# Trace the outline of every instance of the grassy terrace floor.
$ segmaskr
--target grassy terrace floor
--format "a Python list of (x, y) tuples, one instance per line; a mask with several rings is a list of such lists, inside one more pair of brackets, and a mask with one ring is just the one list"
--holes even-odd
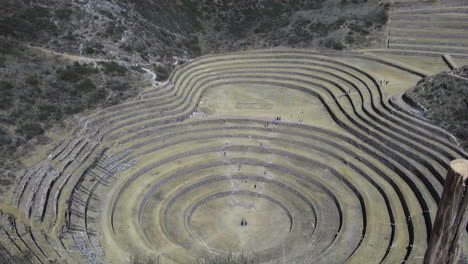
[(328, 52), (288, 49), (272, 49), (202, 57), (177, 69), (165, 85), (142, 92), (136, 100), (91, 113), (83, 119), (71, 137), (53, 150), (44, 160), (25, 173), (18, 182), (11, 204), (1, 208), (3, 258), (30, 250), (32, 263), (47, 263), (52, 260), (69, 263), (128, 263), (131, 256), (140, 252), (159, 257), (162, 263), (191, 263), (209, 256), (246, 253), (263, 263), (407, 263), (421, 263), (443, 186), (448, 164), (454, 158), (468, 158), (467, 153), (456, 147), (450, 134), (406, 110), (407, 106), (390, 99), (410, 88), (426, 73), (446, 68), (443, 60), (433, 60), (433, 65), (425, 68), (432, 56), (424, 56), (409, 65), (397, 55), (380, 56), (375, 52)]

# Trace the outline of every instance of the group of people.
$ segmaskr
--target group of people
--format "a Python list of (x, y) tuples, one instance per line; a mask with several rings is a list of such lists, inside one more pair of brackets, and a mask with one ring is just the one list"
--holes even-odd
[(247, 224), (247, 221), (243, 218), (242, 217), (240, 225), (243, 226), (247, 226), (248, 222)]
[(387, 80), (380, 80), (379, 83), (380, 86), (384, 85), (388, 85), (389, 83), (389, 81)]

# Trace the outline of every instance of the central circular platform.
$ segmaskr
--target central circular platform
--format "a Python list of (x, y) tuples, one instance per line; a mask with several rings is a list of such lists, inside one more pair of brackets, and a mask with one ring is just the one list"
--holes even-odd
[(204, 244), (210, 248), (216, 250), (230, 252), (245, 252), (254, 248), (257, 250), (263, 250), (274, 247), (283, 241), (290, 231), (292, 224), (290, 214), (283, 205), (274, 199), (257, 196), (253, 193), (247, 194), (241, 195), (228, 195), (211, 199), (202, 204), (194, 211), (189, 223), (192, 234)]

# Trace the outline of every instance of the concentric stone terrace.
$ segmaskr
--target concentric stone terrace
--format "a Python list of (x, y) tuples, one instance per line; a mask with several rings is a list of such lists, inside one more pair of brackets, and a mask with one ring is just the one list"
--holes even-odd
[[(2, 213), (3, 237), (2, 244), (8, 254), (31, 250), (34, 262), (48, 263), (50, 258), (73, 263), (128, 263), (130, 255), (142, 252), (160, 257), (161, 263), (190, 263), (211, 255), (248, 254), (263, 263), (421, 263), (425, 251), (449, 162), (453, 159), (467, 157), (466, 153), (456, 147), (449, 134), (412, 114), (398, 98), (389, 99), (414, 85), (424, 74), (391, 61), (356, 53), (328, 53), (303, 50), (275, 49), (202, 57), (177, 69), (165, 85), (144, 91), (136, 100), (100, 111), (83, 118), (82, 124), (67, 141), (51, 152), (49, 158), (27, 172), (18, 184), (12, 203), (22, 214), (10, 212)], [(47, 229), (53, 230), (57, 236), (44, 235)]]

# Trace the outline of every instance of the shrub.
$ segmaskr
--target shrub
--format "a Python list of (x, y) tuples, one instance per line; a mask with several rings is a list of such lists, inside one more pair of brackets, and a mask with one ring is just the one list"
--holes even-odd
[(200, 48), (198, 37), (194, 35), (191, 35), (189, 38), (184, 40), (184, 45), (191, 51), (193, 55), (200, 55), (201, 53), (201, 46)]
[(39, 84), (39, 80), (38, 80), (37, 76), (33, 75), (35, 76), (29, 76), (25, 79), (25, 83), (31, 86), (35, 86)]
[(76, 85), (76, 89), (78, 90), (78, 93), (83, 93), (83, 92), (87, 93), (96, 90), (96, 86), (95, 85), (91, 80), (87, 78)]
[(310, 28), (316, 32), (320, 36), (325, 36), (329, 33), (330, 29), (330, 25), (323, 23), (319, 22), (310, 24)]
[(34, 7), (27, 8), (24, 10), (20, 16), (25, 19), (30, 20), (34, 20), (38, 18), (47, 18), (49, 15), (49, 10), (46, 8), (39, 6), (32, 6)]
[(4, 81), (0, 81), (0, 110), (5, 110), (11, 108), (13, 104), (13, 90), (14, 88), (12, 84), (8, 82)]
[(383, 25), (383, 24), (387, 23), (388, 19), (388, 6), (385, 7), (377, 12), (371, 15), (370, 19), (375, 22), (375, 23), (379, 25)]
[(3, 96), (6, 93), (11, 93), (14, 88), (12, 84), (6, 81), (0, 81), (0, 92)]
[(5, 110), (10, 109), (13, 105), (13, 104), (12, 100), (9, 100), (11, 99), (3, 96), (0, 96), (0, 110)]
[(329, 48), (337, 50), (341, 50), (345, 48), (345, 46), (339, 41), (337, 41), (333, 39), (329, 39), (324, 42), (324, 46), (327, 48)]
[(124, 45), (120, 47), (125, 51), (129, 53), (133, 52), (133, 49), (131, 45)]
[(76, 81), (80, 80), (80, 75), (77, 73), (69, 69), (64, 69), (66, 70), (60, 70), (58, 73), (58, 75), (59, 79), (70, 82), (78, 82)]
[(98, 10), (99, 13), (103, 15), (112, 20), (114, 20), (115, 19), (112, 13), (108, 11), (104, 10)]
[(98, 89), (92, 93), (91, 94), (88, 101), (88, 107), (90, 107), (98, 104), (102, 101), (107, 97), (107, 93), (106, 90), (102, 89)]
[(23, 136), (27, 139), (30, 139), (36, 136), (41, 135), (44, 133), (44, 130), (40, 124), (36, 123), (27, 123), (19, 125), (15, 131), (19, 134)]
[(349, 29), (362, 35), (366, 35), (370, 34), (370, 31), (369, 31), (362, 25), (358, 23), (353, 23), (349, 24)]
[(75, 41), (76, 39), (76, 38), (73, 34), (72, 32), (68, 32), (65, 36), (62, 37), (65, 39), (71, 41)]
[(167, 79), (170, 75), (170, 71), (172, 70), (173, 66), (168, 64), (165, 64), (161, 65), (154, 65), (154, 70), (156, 74), (157, 77), (156, 78), (157, 81), (163, 81)]
[(80, 65), (77, 61), (72, 66), (68, 65), (65, 69), (61, 69), (57, 70), (59, 79), (64, 81), (73, 82), (73, 83), (78, 81), (82, 79), (83, 75), (87, 75), (91, 74), (96, 73), (99, 71), (87, 64)]
[(120, 39), (125, 30), (125, 28), (117, 25), (114, 24), (116, 23), (109, 23), (106, 28), (104, 32), (105, 35), (103, 36), (114, 38), (112, 39), (116, 40)]
[(4, 146), (7, 145), (11, 144), (12, 140), (8, 135), (0, 135), (0, 145)]
[(355, 41), (354, 37), (350, 36), (352, 35), (347, 35), (345, 38), (346, 42), (350, 44), (353, 44)]
[(106, 85), (108, 88), (114, 91), (123, 91), (128, 90), (130, 86), (129, 83), (125, 82), (115, 81), (109, 81)]
[[(5, 39), (0, 39), (0, 54), (12, 54), (15, 50), (15, 46), (16, 46), (14, 42), (3, 40)], [(1, 23), (0, 25), (0, 35), (1, 33)]]
[(75, 114), (85, 110), (86, 108), (86, 106), (80, 102), (72, 104), (70, 104), (65, 106), (63, 109), (64, 114), (69, 115)]
[(10, 144), (12, 140), (10, 136), (7, 132), (7, 131), (3, 129), (0, 126), (0, 146), (5, 145), (6, 145)]
[(125, 66), (122, 66), (117, 63), (113, 61), (111, 62), (106, 62), (100, 63), (103, 67), (103, 69), (104, 73), (108, 74), (112, 74), (115, 73), (121, 76), (125, 74), (128, 70)]
[(2, 19), (0, 19), (0, 35), (9, 36), (13, 36), (17, 37), (18, 36), (22, 33), (26, 33), (25, 29), (29, 27), (29, 25), (22, 19), (15, 17), (6, 17)]
[(16, 25), (15, 31), (22, 33), (23, 38), (25, 33), (29, 38), (37, 36), (39, 31), (44, 31), (53, 34), (57, 34), (58, 29), (49, 19), (50, 14), (48, 9), (44, 7), (38, 6), (33, 6), (22, 11), (17, 19), (21, 20), (26, 24), (25, 28), (19, 25)]
[(59, 107), (51, 104), (44, 104), (38, 106), (38, 116), (39, 120), (43, 121), (48, 120), (60, 120), (62, 116), (61, 111)]
[(55, 16), (59, 18), (64, 20), (69, 19), (71, 15), (74, 12), (70, 9), (66, 8), (61, 8), (63, 9), (57, 9), (55, 12)]
[(93, 54), (97, 51), (93, 48), (91, 47), (86, 47), (84, 50), (84, 53), (87, 54)]

